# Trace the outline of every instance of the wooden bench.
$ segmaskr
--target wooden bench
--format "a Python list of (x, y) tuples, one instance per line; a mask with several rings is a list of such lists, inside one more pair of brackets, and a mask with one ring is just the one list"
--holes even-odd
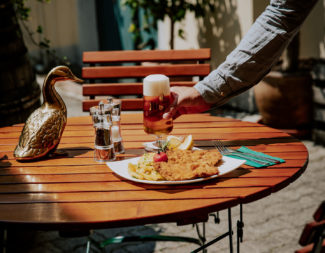
[[(88, 66), (82, 67), (82, 77), (88, 82), (83, 85), (83, 95), (89, 97), (89, 99), (84, 100), (82, 105), (83, 111), (88, 111), (91, 106), (97, 105), (99, 101), (98, 96), (108, 96), (119, 97), (122, 95), (131, 95), (131, 98), (122, 98), (122, 110), (142, 110), (142, 79), (146, 76), (152, 74), (163, 74), (171, 78), (171, 86), (193, 86), (197, 81), (210, 73), (210, 65), (209, 61), (211, 57), (210, 49), (195, 49), (191, 50), (147, 50), (103, 51), (83, 52), (83, 63)], [(136, 80), (130, 82), (130, 78)], [(129, 79), (125, 82), (125, 78)]]
[(295, 253), (325, 253), (325, 201), (323, 201), (320, 205), (316, 211), (313, 216), (315, 220), (314, 222), (309, 222), (311, 223), (306, 224), (302, 232), (299, 240), (299, 244), (304, 247), (300, 249), (295, 251)]

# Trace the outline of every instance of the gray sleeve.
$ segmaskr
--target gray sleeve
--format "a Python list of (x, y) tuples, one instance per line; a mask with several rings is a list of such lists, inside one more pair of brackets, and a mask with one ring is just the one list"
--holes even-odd
[(222, 64), (201, 81), (194, 86), (203, 97), (206, 102), (219, 106), (227, 102), (230, 98), (243, 92), (259, 82), (269, 71), (281, 55), (283, 51), (297, 32), (314, 5), (316, 4), (317, 0), (271, 0), (264, 12), (260, 15), (236, 48), (230, 53)]

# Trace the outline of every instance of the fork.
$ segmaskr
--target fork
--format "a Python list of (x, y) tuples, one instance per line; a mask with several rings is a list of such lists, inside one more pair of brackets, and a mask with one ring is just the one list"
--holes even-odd
[[(222, 142), (220, 140), (216, 140), (215, 143), (215, 145), (219, 152), (223, 155), (232, 155), (232, 154), (245, 159), (248, 160), (252, 161), (261, 165), (269, 165), (269, 162), (275, 163), (280, 163), (277, 160), (253, 154), (250, 153), (246, 155), (243, 153), (242, 152), (230, 149), (224, 146)], [(261, 159), (268, 161), (268, 162), (266, 162), (252, 158), (253, 157)]]

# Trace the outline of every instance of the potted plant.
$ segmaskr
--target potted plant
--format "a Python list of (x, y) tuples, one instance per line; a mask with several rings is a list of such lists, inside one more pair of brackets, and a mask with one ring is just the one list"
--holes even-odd
[(293, 39), (283, 54), (280, 61), (264, 79), (257, 85), (254, 88), (256, 103), (262, 118), (261, 122), (272, 127), (285, 129), (290, 133), (299, 137), (303, 137), (310, 134), (312, 120), (312, 80), (310, 75), (310, 71), (299, 57), (299, 32)]
[(23, 5), (23, 1), (0, 0), (0, 53), (0, 113), (1, 121), (0, 125), (10, 125), (16, 123), (24, 122), (32, 111), (33, 112), (40, 104), (40, 88), (36, 81), (36, 77), (27, 54), (27, 49), (24, 43), (21, 30), (19, 25), (17, 16), (22, 15), (29, 15), (20, 7)]
[[(24, 122), (33, 111), (40, 106), (40, 90), (39, 85), (36, 81), (36, 75), (29, 57), (27, 48), (24, 42), (21, 28), (23, 28), (31, 41), (39, 47), (41, 51), (45, 52), (47, 58), (55, 65), (62, 63), (69, 66), (69, 62), (65, 59), (60, 59), (56, 54), (54, 50), (50, 48), (50, 41), (43, 36), (42, 26), (38, 26), (36, 34), (40, 36), (39, 40), (34, 39), (35, 32), (31, 31), (26, 23), (29, 17), (31, 9), (25, 5), (26, 0), (0, 0), (0, 80), (0, 115), (1, 119), (0, 126)], [(36, 0), (39, 2), (50, 2), (50, 0)]]

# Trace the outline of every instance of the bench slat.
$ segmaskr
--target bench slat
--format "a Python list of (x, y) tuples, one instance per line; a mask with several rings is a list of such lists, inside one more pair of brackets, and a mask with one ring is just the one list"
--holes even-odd
[[(133, 95), (135, 94), (142, 95), (143, 89), (143, 84), (141, 83), (96, 83), (94, 84), (84, 84), (83, 87), (83, 94), (84, 96), (88, 96), (113, 95)], [(196, 84), (196, 82), (188, 81), (184, 81), (182, 82), (172, 82), (171, 81), (170, 86), (186, 86), (191, 87)]]
[(315, 241), (315, 237), (318, 235), (319, 231), (324, 231), (325, 227), (325, 220), (318, 222), (313, 222), (306, 224), (299, 240), (299, 244), (303, 246), (305, 246)]
[(315, 220), (316, 221), (320, 221), (325, 219), (325, 201), (323, 201), (315, 212), (313, 216)]
[[(143, 106), (143, 102), (142, 98), (136, 98), (132, 99), (121, 99), (122, 101), (122, 110), (130, 111), (141, 110), (142, 110)], [(89, 111), (90, 107), (98, 105), (98, 104), (100, 101), (100, 99), (95, 99), (91, 100), (84, 100), (82, 104), (83, 111)]]
[(136, 50), (114, 51), (103, 51), (83, 52), (83, 63), (92, 63), (94, 64), (99, 63), (122, 62), (149, 62), (166, 61), (189, 60), (210, 60), (211, 54), (211, 50), (207, 48), (203, 49), (187, 50), (142, 50), (138, 51)]
[(89, 67), (84, 67), (82, 70), (82, 77), (86, 79), (103, 78), (129, 78), (144, 77), (148, 75), (156, 73), (163, 74), (170, 77), (173, 76), (205, 76), (209, 74), (210, 70), (210, 64), (176, 64), (174, 65), (167, 65), (145, 66), (111, 66)]
[[(310, 244), (300, 249), (295, 251), (295, 253), (312, 253), (312, 250), (314, 246), (314, 244)], [(322, 253), (325, 252), (325, 240), (323, 240), (321, 249), (322, 249), (321, 251)]]

